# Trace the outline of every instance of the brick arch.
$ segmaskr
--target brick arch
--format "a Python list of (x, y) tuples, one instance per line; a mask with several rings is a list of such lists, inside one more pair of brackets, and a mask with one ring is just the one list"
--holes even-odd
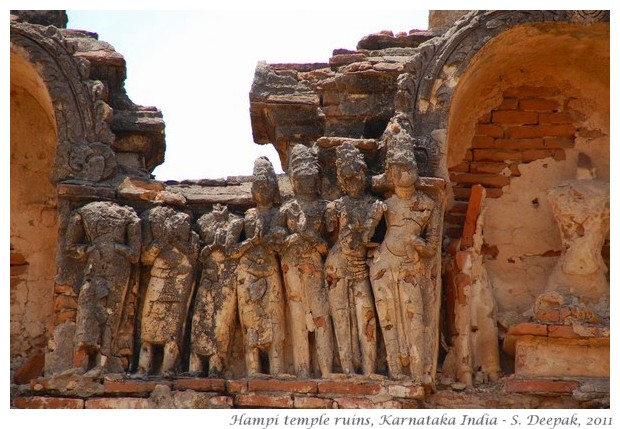
[[(460, 85), (460, 81), (473, 60), (486, 44), (510, 29), (532, 23), (574, 23), (585, 27), (599, 23), (609, 23), (609, 11), (472, 11), (456, 22), (453, 28), (443, 35), (420, 45), (417, 52), (405, 67), (407, 82), (406, 86), (414, 101), (411, 112), (416, 137), (421, 138), (430, 136), (438, 147), (437, 156), (445, 151), (446, 132), (450, 110), (455, 92)], [(448, 179), (448, 173), (443, 160), (435, 160), (439, 166), (435, 174)]]
[(42, 351), (46, 345), (53, 318), (53, 290), (56, 271), (55, 256), (58, 239), (58, 221), (56, 188), (50, 179), (54, 164), (57, 142), (57, 124), (52, 99), (44, 82), (34, 65), (22, 57), (11, 52), (10, 61), (11, 90), (10, 111), (11, 152), (10, 181), (10, 240), (11, 252), (10, 265), (11, 327), (11, 371), (21, 367), (15, 374), (15, 380), (20, 384), (28, 381), (28, 376), (36, 375), (37, 367), (42, 364)]

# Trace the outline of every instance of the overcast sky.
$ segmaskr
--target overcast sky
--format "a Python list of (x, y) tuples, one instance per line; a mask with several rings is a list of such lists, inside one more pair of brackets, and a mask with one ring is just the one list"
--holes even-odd
[(428, 11), (363, 10), (261, 11), (84, 11), (68, 10), (69, 28), (88, 30), (99, 34), (99, 39), (110, 43), (126, 58), (128, 73), (126, 88), (129, 96), (136, 104), (157, 106), (163, 113), (166, 126), (166, 162), (153, 171), (158, 180), (212, 178), (251, 173), (254, 159), (262, 154), (268, 156), (280, 172), (279, 160), (273, 146), (253, 144), (249, 111), (249, 93), (257, 61), (284, 63), (328, 62), (333, 50), (338, 48), (355, 49), (358, 41), (365, 35), (383, 30), (404, 31), (428, 28)]

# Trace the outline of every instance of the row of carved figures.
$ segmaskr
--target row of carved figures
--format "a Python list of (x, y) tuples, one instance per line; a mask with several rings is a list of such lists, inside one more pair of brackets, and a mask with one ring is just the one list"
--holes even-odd
[[(321, 378), (334, 372), (334, 349), (345, 374), (377, 372), (377, 320), (381, 330), (390, 378), (410, 377), (421, 380), (426, 372), (424, 349), (432, 346), (424, 338), (424, 288), (431, 288), (425, 265), (438, 251), (440, 214), (433, 199), (415, 188), (418, 177), (413, 148), (406, 145), (389, 146), (386, 157), (386, 175), (394, 193), (383, 202), (368, 192), (369, 177), (363, 157), (355, 146), (346, 143), (337, 148), (337, 178), (343, 196), (329, 203), (319, 198), (320, 176), (316, 156), (304, 145), (293, 146), (288, 169), (295, 197), (279, 206), (280, 194), (274, 169), (266, 157), (256, 159), (251, 191), (256, 206), (246, 211), (244, 218), (231, 213), (226, 206), (217, 205), (197, 220), (195, 233), (189, 215), (161, 205), (150, 209), (139, 218), (133, 209), (108, 202), (93, 202), (73, 212), (67, 234), (66, 248), (74, 258), (85, 262), (84, 278), (79, 293), (74, 363), (79, 366), (112, 365), (117, 346), (115, 338), (122, 322), (122, 309), (131, 277), (132, 263), (150, 267), (149, 281), (141, 300), (138, 374), (152, 373), (155, 347), (163, 347), (162, 374), (174, 373), (179, 363), (184, 330), (190, 328), (189, 373), (219, 375), (226, 371), (237, 318), (241, 326), (247, 375), (261, 373), (261, 355), (268, 357), (268, 372), (273, 375), (286, 373), (285, 342), (291, 344), (294, 374), (299, 377), (312, 377), (311, 356), (316, 356)], [(384, 216), (387, 229), (382, 243), (371, 242), (377, 226)], [(190, 308), (198, 263), (202, 269), (195, 293), (193, 312)], [(338, 238), (330, 248), (327, 238), (330, 232)], [(368, 258), (370, 248), (374, 248), (372, 260)]]

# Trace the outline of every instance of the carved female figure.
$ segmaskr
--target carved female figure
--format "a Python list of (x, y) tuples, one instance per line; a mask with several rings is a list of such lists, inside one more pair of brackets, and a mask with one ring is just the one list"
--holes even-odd
[(279, 192), (276, 175), (271, 163), (265, 156), (256, 160), (254, 166), (254, 175), (251, 190), (256, 207), (246, 211), (244, 224), (246, 240), (241, 244), (239, 251), (241, 255), (237, 272), (237, 294), (240, 324), (244, 339), (246, 367), (249, 376), (261, 372), (259, 355), (261, 351), (266, 352), (269, 358), (269, 373), (273, 375), (280, 374), (283, 370), (285, 328), (284, 321), (284, 296), (277, 250), (287, 234), (283, 229), (273, 227), (278, 210), (273, 206), (279, 199)]
[(360, 151), (348, 142), (338, 148), (336, 162), (338, 183), (345, 195), (327, 205), (326, 212), (326, 224), (329, 231), (338, 230), (338, 239), (329, 252), (325, 265), (326, 280), (328, 287), (328, 295), (341, 365), (345, 374), (354, 374), (356, 367), (365, 374), (372, 374), (375, 370), (377, 349), (376, 330), (376, 320), (367, 262), (367, 248), (377, 225), (383, 216), (384, 206), (379, 200), (367, 194), (367, 168)]
[(436, 234), (431, 230), (434, 224), (431, 220), (435, 209), (435, 203), (430, 197), (416, 190), (415, 185), (418, 178), (418, 173), (412, 146), (408, 142), (395, 140), (388, 148), (386, 156), (386, 176), (393, 186), (394, 194), (385, 201), (387, 209), (385, 214), (387, 225), (386, 235), (375, 255), (370, 268), (371, 281), (380, 325), (382, 329), (386, 349), (389, 377), (396, 378), (404, 377), (403, 368), (407, 366), (412, 377), (420, 382), (424, 373), (424, 347), (432, 347), (424, 342), (424, 316), (423, 287), (430, 287), (430, 280), (424, 277), (424, 264), (426, 259), (434, 255), (438, 238)]
[(70, 218), (67, 231), (66, 249), (74, 259), (87, 262), (78, 298), (75, 341), (74, 366), (86, 369), (101, 365), (112, 372), (120, 372), (125, 370), (118, 355), (116, 343), (118, 331), (121, 324), (127, 292), (132, 278), (133, 264), (138, 262), (141, 241), (140, 220), (132, 208), (118, 205), (110, 202), (92, 202), (75, 211)]
[(222, 375), (226, 367), (226, 362), (234, 333), (237, 310), (236, 271), (239, 257), (231, 256), (236, 251), (243, 228), (243, 220), (234, 214), (230, 214), (227, 207), (216, 204), (211, 212), (204, 215), (197, 222), (201, 237), (205, 244), (200, 254), (199, 258), (203, 265), (202, 277), (196, 295), (191, 334), (191, 347), (189, 371), (193, 373), (201, 373), (203, 369), (203, 359), (208, 359), (208, 375)]
[(188, 312), (188, 308), (194, 285), (194, 275), (199, 243), (198, 234), (191, 231), (190, 216), (167, 207), (155, 207), (142, 214), (144, 246), (140, 259), (144, 265), (151, 266), (149, 279), (144, 298), (141, 321), (140, 338), (141, 343), (138, 374), (147, 374), (151, 371), (153, 360), (153, 346), (164, 346), (164, 354), (160, 372), (164, 375), (169, 375), (178, 362)]
[(287, 301), (289, 308), (295, 374), (301, 377), (308, 377), (310, 373), (310, 347), (309, 334), (314, 333), (318, 365), (323, 378), (332, 372), (333, 352), (332, 328), (326, 293), (324, 286), (323, 257), (327, 252), (327, 244), (323, 237), (325, 231), (324, 216), (325, 202), (318, 198), (319, 180), (319, 170), (316, 158), (306, 146), (299, 144), (292, 147), (289, 166), (289, 172), (295, 197), (281, 207), (278, 222), (288, 233), (281, 250), (281, 262)]

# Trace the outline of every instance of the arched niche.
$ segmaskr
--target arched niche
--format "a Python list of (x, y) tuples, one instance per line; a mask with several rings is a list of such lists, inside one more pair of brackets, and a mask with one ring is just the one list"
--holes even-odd
[[(493, 250), (493, 257), (486, 262), (500, 312), (513, 311), (520, 313), (530, 308), (535, 298), (543, 289), (561, 248), (559, 230), (553, 218), (546, 196), (547, 190), (565, 180), (574, 178), (578, 153), (582, 152), (590, 156), (601, 180), (609, 181), (610, 67), (609, 23), (536, 22), (518, 25), (499, 34), (486, 43), (469, 62), (454, 87), (449, 109), (445, 141), (445, 165), (455, 190), (468, 180), (476, 182), (476, 173), (494, 188), (487, 200), (484, 231), (487, 246)], [(536, 127), (549, 128), (547, 133), (527, 135)], [(449, 207), (465, 197), (454, 194)], [(547, 136), (556, 132), (562, 136)], [(493, 160), (493, 150), (499, 152)]]
[(10, 60), (10, 213), (11, 279), (10, 287), (11, 353), (11, 370), (15, 369), (27, 358), (40, 353), (46, 345), (53, 315), (53, 292), (56, 269), (55, 255), (58, 238), (58, 222), (56, 188), (50, 179), (56, 154), (57, 140), (56, 118), (51, 97), (43, 80), (31, 62), (11, 51)]

